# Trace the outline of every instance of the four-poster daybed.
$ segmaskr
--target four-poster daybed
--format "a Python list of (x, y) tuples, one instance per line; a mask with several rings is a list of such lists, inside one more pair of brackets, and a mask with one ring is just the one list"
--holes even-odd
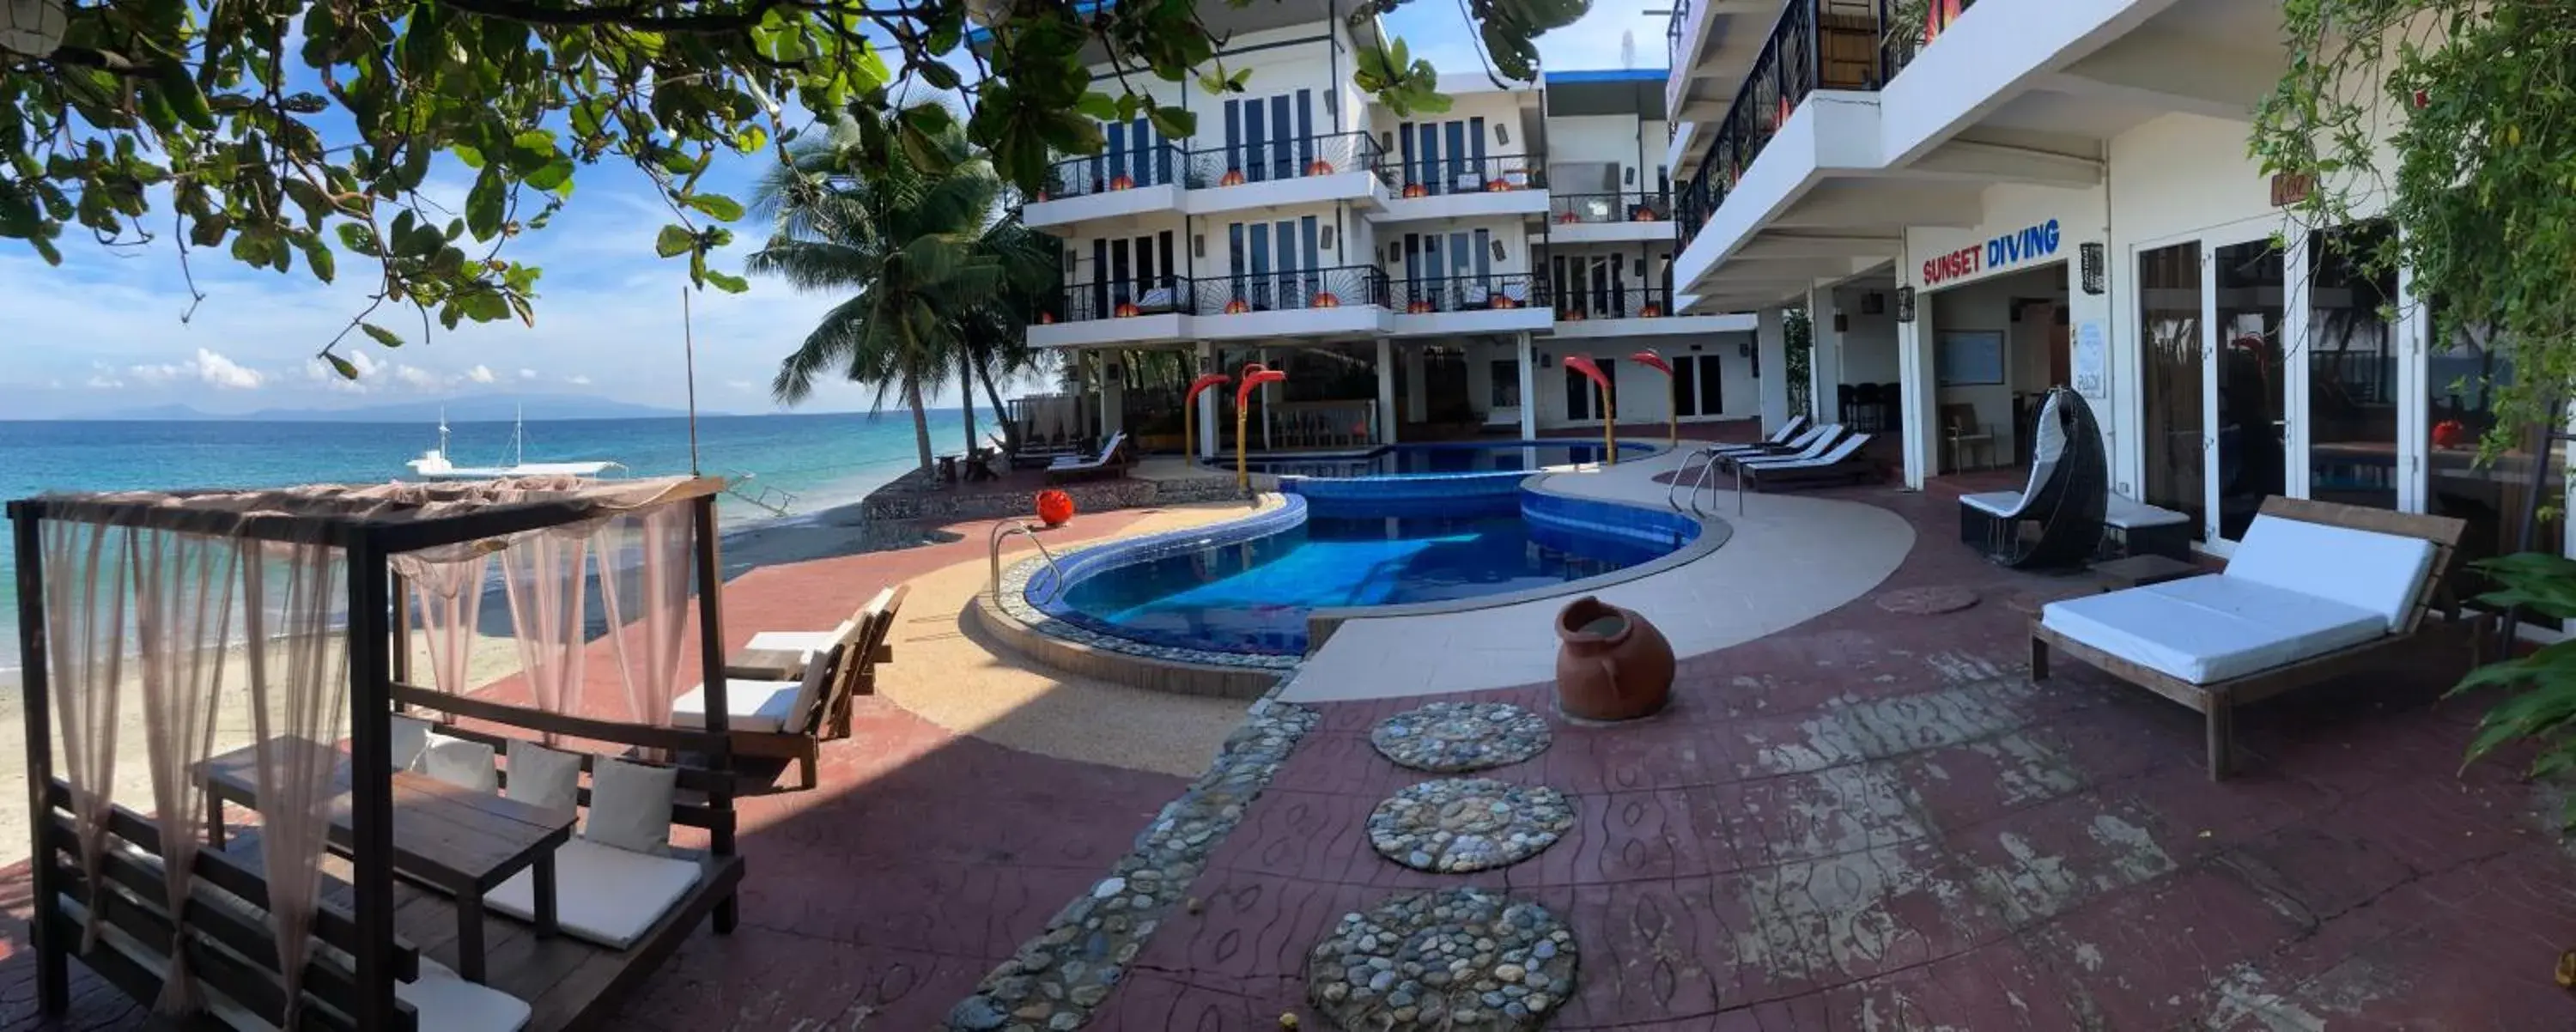
[[(735, 849), (733, 751), (728, 731), (713, 478), (598, 483), (545, 476), (484, 483), (49, 496), (12, 502), (34, 851), (31, 919), (42, 1011), (64, 1013), (71, 957), (167, 1015), (194, 1014), (237, 1027), (562, 1029), (598, 1021), (710, 915), (719, 934), (732, 930), (743, 864)], [(400, 866), (397, 823), (494, 812), (530, 826), (481, 829), (525, 852), (536, 833), (552, 851), (450, 884)], [(466, 696), (463, 659), (487, 557), (499, 556), (533, 706)], [(600, 596), (632, 723), (579, 713), (587, 551), (600, 542)], [(134, 669), (153, 783), (149, 801), (114, 799), (116, 723)], [(708, 714), (701, 727), (672, 727), (669, 714), (692, 586)], [(228, 757), (210, 757), (233, 660), (238, 651), (254, 742)], [(479, 752), (487, 785), (555, 807), (481, 805), (457, 788), (453, 757)], [(419, 778), (396, 752), (397, 723), (420, 742), (410, 709), (437, 715), (427, 739), (449, 766)], [(409, 583), (430, 633), (436, 688), (410, 684)], [(469, 927), (484, 907), (533, 919), (474, 950)], [(219, 830), (225, 801), (257, 808), (260, 826), (227, 846)], [(488, 988), (452, 971), (467, 950), (494, 974)], [(703, 830), (703, 851), (670, 845), (671, 825)], [(640, 884), (669, 889), (664, 908), (630, 890)], [(551, 891), (535, 867), (566, 867)], [(612, 570), (624, 541), (641, 560)]]

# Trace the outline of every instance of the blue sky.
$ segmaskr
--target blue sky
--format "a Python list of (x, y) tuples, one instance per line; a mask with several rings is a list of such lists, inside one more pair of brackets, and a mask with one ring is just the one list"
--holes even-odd
[[(300, 266), (285, 275), (246, 268), (218, 254), (198, 255), (192, 266), (204, 300), (184, 323), (190, 300), (176, 253), (165, 241), (147, 248), (107, 249), (74, 228), (61, 242), (66, 262), (54, 268), (15, 242), (0, 244), (0, 320), (9, 346), (0, 347), (0, 418), (39, 418), (181, 403), (219, 414), (277, 407), (329, 407), (481, 393), (576, 393), (678, 408), (685, 392), (681, 305), (685, 267), (653, 254), (653, 236), (670, 217), (647, 180), (629, 168), (604, 163), (583, 169), (572, 199), (547, 229), (513, 242), (509, 255), (543, 267), (534, 328), (511, 322), (423, 333), (417, 314), (387, 306), (374, 319), (406, 336), (407, 346), (390, 351), (353, 336), (340, 350), (368, 370), (357, 384), (340, 381), (313, 354), (367, 303), (368, 265), (344, 258), (338, 284), (321, 285)], [(837, 298), (797, 294), (779, 282), (754, 278), (747, 294), (692, 293), (700, 406), (709, 411), (770, 412), (767, 384), (778, 362)], [(1545, 67), (1564, 70), (1621, 67), (1623, 36), (1633, 36), (1638, 66), (1663, 65), (1663, 23), (1642, 0), (1596, 0), (1587, 18), (1540, 41)], [(1390, 31), (1446, 73), (1479, 67), (1464, 14), (1458, 5), (1416, 0), (1384, 19)], [(801, 410), (836, 411), (868, 408), (871, 390), (834, 382), (819, 388)], [(705, 183), (741, 199), (761, 158), (721, 157)], [(452, 163), (434, 175), (425, 192), (432, 201), (460, 213), (469, 178)], [(766, 233), (746, 221), (719, 266), (733, 270)], [(150, 221), (166, 226), (166, 208)]]

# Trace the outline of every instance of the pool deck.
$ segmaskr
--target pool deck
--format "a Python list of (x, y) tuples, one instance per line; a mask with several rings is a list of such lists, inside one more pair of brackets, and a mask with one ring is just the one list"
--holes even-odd
[[(1735, 1032), (1858, 1030), (2552, 1030), (2576, 1028), (2576, 999), (2551, 980), (2561, 950), (2576, 942), (2576, 860), (2553, 826), (2562, 792), (2517, 781), (2521, 753), (2460, 769), (2482, 699), (2433, 704), (2466, 659), (2443, 627), (2388, 669), (2251, 707), (2238, 718), (2248, 769), (2223, 785), (2205, 780), (2195, 715), (2070, 663), (2043, 687), (2024, 677), (2026, 610), (2068, 582), (1993, 568), (1955, 544), (1952, 498), (1855, 488), (1806, 499), (1878, 512), (1909, 529), (1899, 562), (1838, 605), (1682, 662), (1673, 709), (1651, 721), (1609, 729), (1557, 725), (1547, 752), (1491, 776), (1561, 789), (1576, 802), (1574, 830), (1531, 861), (1475, 875), (1424, 875), (1381, 860), (1367, 843), (1366, 816), (1391, 791), (1424, 780), (1376, 756), (1367, 729), (1418, 698), (1312, 702), (1317, 721), (1229, 833), (1213, 835), (1181, 894), (1081, 1028), (1218, 1031), (1331, 1026), (1305, 1005), (1304, 954), (1345, 913), (1412, 889), (1479, 884), (1539, 902), (1571, 925), (1582, 960), (1576, 986), (1550, 1028)], [(701, 929), (609, 1027), (642, 1031), (939, 1029), (989, 974), (1072, 900), (1086, 900), (1186, 779), (1054, 757), (996, 743), (1011, 722), (1082, 719), (1081, 706), (1031, 707), (943, 727), (882, 696), (860, 700), (854, 737), (824, 747), (821, 789), (746, 801), (744, 925), (728, 938)], [(981, 562), (980, 524), (947, 545), (762, 569), (728, 587), (729, 635), (834, 620), (884, 584)], [(0, 1028), (147, 1028), (143, 1010), (91, 977), (76, 975), (74, 1013), (58, 1025), (35, 1020), (23, 864), (1, 871)], [(1965, 589), (1977, 604), (1935, 616), (1902, 612), (1894, 591)], [(1442, 698), (1508, 700), (1549, 712), (1548, 677)], [(943, 638), (955, 614), (906, 609), (908, 642)], [(1080, 536), (1128, 532), (1137, 514), (1084, 516)], [(1777, 579), (1747, 583), (1747, 593), (1779, 594)], [(895, 669), (932, 660), (898, 648)]]
[[(1702, 491), (1699, 503), (1733, 532), (1721, 548), (1678, 566), (1594, 591), (1604, 601), (1640, 612), (1657, 625), (1681, 657), (1710, 653), (1802, 623), (1860, 596), (1896, 569), (1914, 543), (1915, 533), (1903, 518), (1877, 505), (1805, 495), (1751, 494), (1738, 516), (1732, 491)], [(1289, 702), (1312, 702), (1418, 696), (1525, 684), (1553, 677), (1556, 652), (1554, 616), (1574, 594), (1451, 613), (1346, 620), (1301, 668), (1281, 696)], [(1682, 456), (1669, 454), (1545, 478), (1550, 491), (1662, 509), (1673, 491), (1656, 477), (1670, 475)]]

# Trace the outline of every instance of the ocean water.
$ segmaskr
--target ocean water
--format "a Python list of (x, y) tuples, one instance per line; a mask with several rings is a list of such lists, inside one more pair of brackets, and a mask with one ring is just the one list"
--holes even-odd
[[(405, 462), (438, 445), (435, 425), (319, 422), (0, 422), (0, 499), (20, 499), (54, 491), (267, 487), (312, 483), (370, 483), (410, 477)], [(857, 501), (917, 462), (910, 415), (896, 410), (877, 417), (855, 414), (716, 416), (698, 420), (699, 469), (706, 474), (733, 476), (795, 495), (789, 519)], [(527, 423), (525, 457), (528, 462), (612, 460), (633, 476), (681, 475), (690, 471), (690, 435), (686, 417), (545, 421)], [(511, 461), (511, 422), (470, 422), (450, 424), (449, 458), (459, 465), (504, 465)], [(14, 557), (10, 537), (0, 535), (0, 682), (13, 681), (18, 664)], [(952, 454), (963, 445), (960, 411), (943, 409), (930, 414), (933, 449)], [(729, 528), (778, 517), (728, 496), (719, 501), (720, 517)], [(979, 433), (990, 427), (990, 414), (978, 410)]]

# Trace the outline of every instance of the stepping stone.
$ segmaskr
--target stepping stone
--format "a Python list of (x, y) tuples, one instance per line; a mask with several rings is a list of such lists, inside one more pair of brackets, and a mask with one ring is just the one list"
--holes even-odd
[(1309, 1002), (1320, 1015), (1348, 1032), (1410, 1032), (1436, 1030), (1532, 1030), (1541, 1027), (1574, 991), (1578, 955), (1570, 929), (1544, 908), (1490, 889), (1462, 888), (1400, 895), (1365, 913), (1346, 913), (1332, 933), (1310, 950), (1307, 972)]
[(1553, 739), (1547, 720), (1538, 714), (1514, 704), (1437, 702), (1380, 721), (1371, 734), (1372, 744), (1389, 760), (1407, 768), (1443, 773), (1476, 771), (1524, 761), (1544, 751)]
[(1551, 787), (1514, 785), (1488, 778), (1440, 779), (1407, 787), (1377, 806), (1367, 822), (1372, 846), (1383, 856), (1406, 867), (1442, 873), (1462, 873), (1506, 866), (1524, 860), (1553, 845), (1574, 823), (1574, 807), (1567, 797)]

